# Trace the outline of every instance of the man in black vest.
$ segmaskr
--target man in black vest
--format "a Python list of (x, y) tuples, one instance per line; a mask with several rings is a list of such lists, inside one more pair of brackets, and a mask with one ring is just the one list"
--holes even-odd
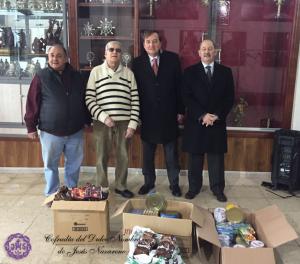
[(184, 110), (181, 95), (181, 78), (182, 74), (178, 55), (172, 52), (161, 50), (161, 42), (158, 32), (154, 31), (144, 32), (144, 48), (146, 52), (140, 56), (134, 59), (132, 67), (137, 83), (139, 93), (140, 101), (141, 135), (143, 146), (143, 164), (144, 184), (140, 189), (138, 193), (142, 195), (150, 192), (155, 186), (155, 182), (156, 178), (155, 174), (154, 159), (157, 144), (163, 145), (170, 188), (174, 196), (181, 196), (181, 191), (179, 185), (179, 167), (177, 149), (178, 123), (182, 122)]
[(27, 98), (25, 120), (29, 139), (38, 139), (37, 126), (40, 131), (40, 140), (42, 147), (42, 153), (46, 183), (45, 191), (44, 192), (46, 196), (56, 192), (60, 185), (58, 170), (59, 162), (62, 152), (65, 158), (65, 167), (64, 184), (70, 188), (77, 186), (81, 164), (83, 159), (83, 129), (85, 124), (89, 124), (90, 119), (85, 104), (85, 87), (83, 81), (79, 72), (75, 71), (67, 61), (67, 52), (61, 44), (55, 44), (48, 50), (48, 67), (43, 69), (36, 74), (31, 82)]
[(204, 40), (200, 45), (199, 52), (200, 62), (187, 68), (184, 72), (184, 100), (187, 110), (187, 117), (184, 131), (182, 147), (184, 151), (189, 153), (188, 177), (189, 183), (189, 191), (185, 194), (185, 198), (192, 199), (199, 193), (202, 186), (202, 171), (204, 158), (204, 154), (207, 154), (208, 171), (211, 190), (216, 197), (218, 201), (225, 202), (227, 201), (224, 191), (225, 186), (224, 171), (224, 155), (227, 151), (227, 143), (226, 118), (232, 107), (234, 102), (234, 83), (231, 69), (214, 61), (216, 55), (216, 51), (212, 40)]

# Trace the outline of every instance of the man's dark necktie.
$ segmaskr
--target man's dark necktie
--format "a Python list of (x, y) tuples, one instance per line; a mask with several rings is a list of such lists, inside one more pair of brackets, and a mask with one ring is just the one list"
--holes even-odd
[(208, 78), (209, 83), (211, 83), (212, 75), (211, 70), (211, 66), (207, 66), (205, 67), (207, 71), (206, 73)]
[(152, 68), (155, 74), (156, 75), (157, 75), (158, 69), (158, 67), (157, 58), (153, 58), (152, 63)]

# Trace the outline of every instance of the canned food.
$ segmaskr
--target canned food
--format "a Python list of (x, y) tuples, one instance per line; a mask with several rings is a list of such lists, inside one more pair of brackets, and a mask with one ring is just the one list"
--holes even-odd
[(166, 208), (166, 201), (163, 195), (157, 192), (155, 193), (151, 193), (146, 196), (146, 208), (150, 210), (158, 211), (158, 212)]
[(241, 244), (236, 244), (232, 247), (235, 248), (245, 248), (247, 247)]
[(217, 224), (218, 223), (222, 223), (226, 221), (226, 212), (225, 208), (217, 207), (219, 208), (215, 208), (214, 211), (214, 218)]
[(230, 237), (229, 235), (219, 234), (218, 236), (219, 242), (220, 240), (221, 247), (230, 247), (231, 241), (230, 242)]
[(171, 211), (165, 211), (167, 212), (162, 212), (160, 213), (160, 217), (167, 218), (175, 218), (179, 219), (183, 217), (182, 216), (179, 212)]
[(226, 217), (229, 222), (234, 223), (239, 223), (243, 222), (243, 221), (245, 217), (243, 212), (240, 208), (236, 207), (232, 207), (234, 208), (231, 208), (227, 210), (226, 211)]
[(254, 240), (250, 242), (250, 248), (260, 248), (264, 247), (264, 243), (262, 241), (258, 240)]
[(238, 207), (236, 204), (232, 203), (227, 203), (226, 208), (226, 210), (230, 210), (229, 209)]

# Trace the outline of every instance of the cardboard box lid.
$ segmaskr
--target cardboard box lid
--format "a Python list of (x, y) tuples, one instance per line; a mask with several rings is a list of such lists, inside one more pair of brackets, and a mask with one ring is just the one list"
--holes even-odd
[(260, 238), (264, 242), (266, 246), (274, 248), (278, 246), (298, 238), (298, 235), (289, 223), (284, 215), (276, 205), (273, 205), (260, 210), (259, 210), (254, 213), (254, 223), (256, 231), (259, 235), (259, 240)]
[(212, 215), (208, 210), (202, 209), (201, 208), (201, 212), (204, 219), (203, 223), (201, 226), (197, 226), (196, 228), (196, 232), (197, 238), (198, 240), (198, 237), (207, 241), (211, 243), (216, 246), (221, 247), (221, 245), (219, 241), (218, 236), (215, 225), (215, 221)]
[(52, 210), (62, 210), (81, 211), (105, 211), (107, 206), (107, 200), (103, 200), (105, 201), (54, 201), (51, 207)]
[(254, 249), (240, 248), (222, 248), (221, 259), (222, 259), (221, 263), (224, 264), (242, 264), (240, 263), (247, 264), (276, 264), (273, 249), (269, 248), (258, 248)]
[[(200, 207), (196, 206), (191, 203), (182, 201), (167, 200), (167, 204), (168, 202), (172, 204), (173, 207), (177, 203), (183, 206), (185, 205), (191, 208), (191, 210), (190, 219), (197, 224), (197, 225), (202, 226), (204, 225), (204, 221), (205, 219), (203, 213), (206, 211)], [(125, 202), (112, 214), (111, 218), (119, 217), (122, 213), (126, 212), (126, 209), (130, 206), (136, 208), (136, 206), (140, 208), (145, 208), (145, 199), (141, 199), (135, 198), (134, 199), (130, 199)]]
[(45, 205), (49, 203), (50, 202), (54, 201), (55, 196), (57, 192), (54, 193), (45, 198), (44, 203), (43, 201), (42, 205)]
[(125, 210), (126, 208), (130, 203), (131, 202), (129, 198), (127, 201), (123, 202), (111, 216), (111, 218), (114, 218), (122, 215), (122, 214)]
[(208, 211), (196, 205), (193, 205), (192, 211), (191, 214), (191, 220), (199, 226), (201, 227), (204, 226), (206, 217), (206, 212)]

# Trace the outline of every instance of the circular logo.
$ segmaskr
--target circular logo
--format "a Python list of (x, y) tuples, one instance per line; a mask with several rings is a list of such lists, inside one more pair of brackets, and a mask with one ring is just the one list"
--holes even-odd
[(21, 259), (28, 256), (28, 255), (31, 250), (31, 248), (30, 239), (26, 236), (19, 233), (17, 233), (9, 236), (6, 241), (4, 246), (9, 256), (15, 259)]

